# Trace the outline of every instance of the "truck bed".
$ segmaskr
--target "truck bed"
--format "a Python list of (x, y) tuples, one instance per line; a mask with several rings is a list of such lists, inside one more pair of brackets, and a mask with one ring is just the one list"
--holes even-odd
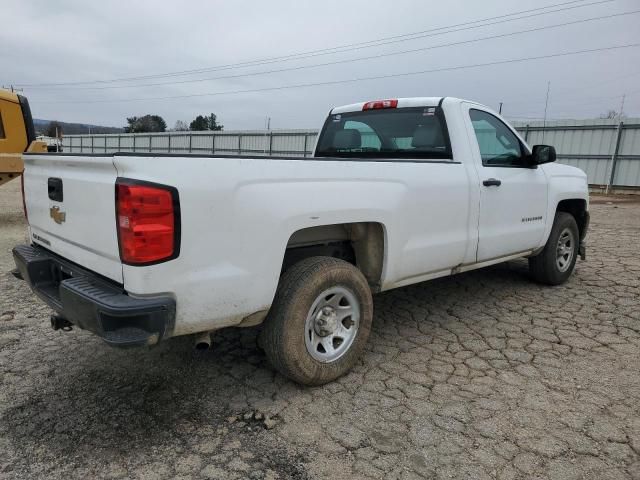
[[(387, 238), (386, 248), (388, 255), (380, 285), (382, 290), (421, 279), (450, 273), (450, 266), (462, 263), (468, 255), (470, 224), (470, 193), (465, 166), (451, 160), (350, 159), (321, 157), (261, 157), (206, 155), (146, 154), (99, 154), (93, 155), (53, 153), (41, 155), (25, 155), (27, 170), (25, 184), (32, 242), (121, 284), (131, 296), (166, 293), (181, 300), (177, 304), (175, 334), (198, 332), (208, 328), (235, 325), (249, 314), (267, 310), (271, 304), (282, 268), (285, 249), (296, 232), (322, 225), (374, 222), (395, 233)], [(181, 215), (181, 249), (179, 258), (145, 268), (122, 264), (118, 258), (114, 188), (116, 178), (140, 179), (174, 187), (179, 191)], [(47, 177), (61, 177), (64, 184), (82, 174), (83, 166), (94, 172), (103, 171), (82, 189), (66, 191), (60, 210), (66, 212), (66, 222), (58, 226), (50, 217), (51, 200), (47, 198)], [(419, 236), (410, 232), (429, 211)], [(442, 198), (455, 198), (442, 208)]]

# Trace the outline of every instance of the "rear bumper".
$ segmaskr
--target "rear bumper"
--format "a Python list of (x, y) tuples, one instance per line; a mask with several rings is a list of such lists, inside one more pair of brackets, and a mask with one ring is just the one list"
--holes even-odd
[(28, 283), (36, 295), (67, 320), (78, 327), (95, 333), (112, 346), (126, 347), (133, 346), (152, 345), (169, 336), (173, 329), (175, 318), (175, 300), (170, 297), (135, 298), (128, 295), (121, 286), (98, 275), (74, 264), (40, 247), (21, 245), (13, 249), (14, 260), (22, 278)]

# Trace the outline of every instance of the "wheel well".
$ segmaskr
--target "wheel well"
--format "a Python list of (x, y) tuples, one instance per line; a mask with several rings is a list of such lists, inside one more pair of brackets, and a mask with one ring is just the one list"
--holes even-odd
[(572, 215), (576, 221), (579, 230), (580, 238), (583, 239), (586, 234), (586, 229), (588, 225), (587, 211), (586, 206), (586, 201), (582, 199), (570, 199), (566, 200), (562, 200), (557, 207), (557, 211), (560, 211), (568, 213)]
[(282, 273), (292, 265), (306, 258), (314, 256), (328, 256), (345, 260), (359, 268), (367, 280), (373, 291), (379, 290), (384, 260), (384, 230), (382, 224), (375, 222), (359, 222), (355, 223), (335, 224), (307, 228), (295, 231), (288, 241), (283, 261)]

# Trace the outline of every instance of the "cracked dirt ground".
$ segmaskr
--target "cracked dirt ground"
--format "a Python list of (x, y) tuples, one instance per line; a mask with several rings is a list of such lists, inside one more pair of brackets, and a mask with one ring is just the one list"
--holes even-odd
[(578, 262), (577, 272), (565, 286), (551, 288), (534, 285), (526, 277), (526, 263), (521, 261), (380, 294), (375, 299), (374, 327), (365, 356), (354, 371), (340, 380), (320, 388), (301, 388), (274, 373), (255, 344), (254, 331), (226, 331), (216, 336), (214, 349), (201, 356), (194, 354), (191, 338), (177, 338), (151, 350), (112, 350), (91, 334), (76, 330), (70, 333), (53, 332), (48, 326), (49, 309), (36, 300), (24, 283), (12, 278), (10, 248), (25, 236), (17, 181), (0, 189), (0, 383), (0, 478), (232, 478), (347, 478), (500, 478), (609, 479), (640, 478), (640, 204), (593, 205), (588, 262)]

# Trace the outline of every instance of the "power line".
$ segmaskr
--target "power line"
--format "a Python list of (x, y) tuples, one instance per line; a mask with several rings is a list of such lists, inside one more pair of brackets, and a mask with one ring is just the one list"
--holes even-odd
[(265, 71), (212, 77), (196, 79), (180, 80), (174, 80), (166, 82), (160, 82), (132, 85), (115, 85), (95, 87), (65, 87), (77, 90), (104, 90), (130, 88), (136, 88), (194, 83), (225, 79), (248, 77), (308, 69), (375, 59), (420, 52), (436, 49), (467, 44), (494, 39), (507, 37), (557, 28), (629, 15), (640, 13), (640, 9), (635, 11), (625, 12), (562, 23), (532, 28), (524, 30), (493, 35), (466, 40), (395, 52), (341, 60), (301, 66), (283, 68)]
[(420, 75), (424, 74), (500, 65), (552, 58), (564, 57), (566, 56), (629, 48), (640, 47), (640, 43), (628, 44), (558, 53), (537, 56), (503, 60), (491, 62), (444, 67), (426, 70), (383, 75), (310, 83), (240, 90), (191, 94), (157, 97), (118, 99), (90, 100), (52, 101), (38, 102), (42, 103), (87, 104), (94, 103), (107, 103), (141, 101), (178, 99), (211, 96), (230, 95), (283, 90), (290, 89), (332, 85), (401, 77)]
[[(587, 85), (573, 86), (569, 88), (556, 89), (556, 94), (567, 92), (582, 92), (596, 88), (609, 83), (616, 82), (623, 79), (634, 77), (640, 75), (640, 71), (632, 73), (618, 76)], [(534, 104), (540, 104), (544, 103), (544, 100), (540, 100), (533, 102), (530, 100), (507, 100), (503, 102), (511, 105)], [(562, 95), (560, 102), (567, 102), (574, 103), (576, 100), (586, 98), (582, 96), (568, 95)], [(604, 99), (619, 98), (621, 95), (612, 95), (608, 96), (585, 97), (588, 99)]]
[[(578, 107), (589, 106), (597, 106), (604, 107), (613, 105), (613, 100), (620, 100), (620, 95), (611, 95), (613, 96), (591, 97), (586, 97), (584, 101), (580, 100), (579, 102), (573, 101), (569, 103), (561, 101), (553, 101), (554, 108), (553, 111), (555, 119), (559, 115), (568, 115), (566, 114), (558, 113), (554, 110), (559, 106), (564, 109), (568, 106)], [(519, 118), (526, 118), (543, 120), (545, 117), (533, 117), (536, 113), (531, 111), (527, 111), (516, 116)], [(515, 118), (516, 114), (510, 114), (509, 118)], [(533, 102), (536, 104), (544, 103), (544, 99), (542, 102)], [(631, 96), (628, 93), (626, 97)], [(548, 118), (552, 118), (549, 114)], [(550, 107), (548, 111), (551, 111)]]
[[(402, 42), (489, 26), (502, 23), (525, 19), (537, 16), (612, 2), (613, 0), (601, 0), (583, 3), (587, 0), (574, 0), (571, 1), (512, 13), (443, 27), (439, 27), (422, 31), (382, 38), (375, 40), (304, 52), (243, 62), (200, 69), (177, 71), (143, 76), (116, 78), (116, 79), (34, 84), (19, 84), (19, 86), (33, 88), (67, 86), (110, 83), (190, 75), (215, 71), (262, 65), (284, 61), (304, 59), (322, 55), (328, 55), (362, 49), (377, 47)], [(532, 12), (539, 12), (537, 13), (516, 18), (506, 18)], [(556, 7), (562, 7), (554, 10), (544, 11)], [(491, 19), (497, 21), (488, 23)]]
[[(558, 100), (554, 100), (554, 106), (567, 106), (571, 105), (574, 106), (577, 104), (581, 106), (586, 105), (599, 105), (607, 102), (611, 103), (611, 101), (620, 99), (620, 94), (616, 95), (580, 97), (566, 98), (563, 96)], [(504, 103), (524, 105), (540, 105), (546, 102), (544, 100), (538, 100), (536, 101), (508, 102)], [(557, 97), (559, 90), (555, 92)], [(633, 94), (626, 94), (629, 96)]]

